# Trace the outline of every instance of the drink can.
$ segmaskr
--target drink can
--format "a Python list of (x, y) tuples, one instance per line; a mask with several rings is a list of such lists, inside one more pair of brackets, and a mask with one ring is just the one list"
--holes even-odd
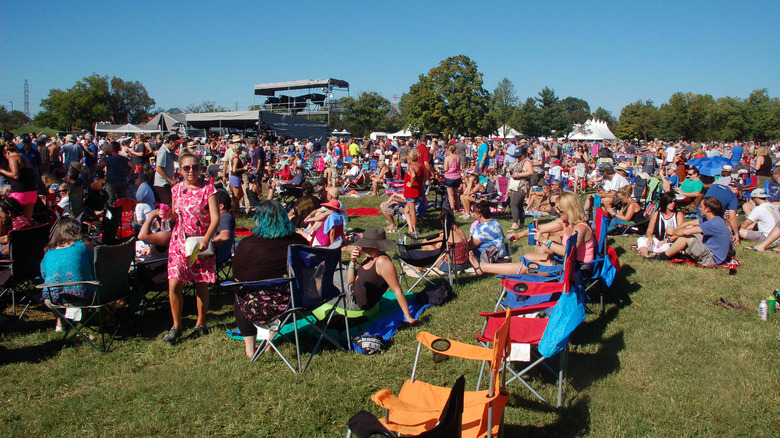
[(763, 321), (767, 321), (768, 317), (768, 305), (766, 300), (761, 300), (761, 301), (758, 308), (758, 314), (761, 320)]

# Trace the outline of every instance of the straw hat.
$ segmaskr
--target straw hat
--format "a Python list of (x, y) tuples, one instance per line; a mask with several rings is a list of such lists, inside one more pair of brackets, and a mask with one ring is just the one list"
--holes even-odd
[(243, 138), (239, 135), (233, 135), (231, 138), (230, 143), (241, 143), (243, 142)]

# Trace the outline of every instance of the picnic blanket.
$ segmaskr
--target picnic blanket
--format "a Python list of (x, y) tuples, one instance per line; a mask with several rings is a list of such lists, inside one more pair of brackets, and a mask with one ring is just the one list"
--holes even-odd
[(348, 216), (378, 216), (381, 214), (377, 208), (355, 208), (353, 209), (347, 209)]
[(711, 268), (723, 268), (735, 271), (740, 266), (740, 262), (736, 258), (732, 258), (728, 261), (721, 264), (709, 267), (699, 264), (688, 258), (676, 258), (669, 260), (670, 264), (684, 263), (693, 266)]

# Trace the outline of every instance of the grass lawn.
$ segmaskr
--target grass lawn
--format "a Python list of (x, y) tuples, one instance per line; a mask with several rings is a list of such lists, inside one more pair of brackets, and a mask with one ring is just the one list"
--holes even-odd
[[(488, 277), (462, 278), (455, 286), (457, 299), (441, 307), (427, 309), (418, 326), (400, 329), (387, 351), (370, 357), (327, 349), (315, 358), (307, 374), (293, 375), (276, 355), (266, 355), (251, 367), (244, 355), (242, 342), (227, 338), (223, 332), (234, 327), (231, 295), (215, 290), (210, 307), (211, 335), (172, 347), (159, 341), (171, 324), (167, 301), (144, 317), (128, 321), (108, 355), (99, 354), (77, 340), (61, 346), (51, 317), (35, 308), (29, 318), (0, 328), (0, 404), (0, 436), (181, 436), (246, 435), (268, 437), (332, 437), (346, 434), (346, 420), (362, 408), (381, 414), (369, 399), (376, 390), (387, 387), (396, 394), (410, 372), (416, 347), (415, 334), (421, 330), (471, 343), (482, 324), (477, 312), (492, 310), (499, 286), (498, 279)], [(551, 413), (524, 388), (515, 382), (505, 414), (506, 436), (779, 436), (777, 409), (780, 404), (780, 314), (771, 315), (769, 322), (760, 322), (756, 311), (729, 310), (709, 305), (720, 297), (756, 308), (759, 301), (780, 286), (779, 255), (737, 251), (742, 265), (734, 277), (723, 269), (706, 269), (642, 261), (630, 247), (636, 239), (622, 236), (611, 240), (624, 265), (608, 295), (605, 315), (591, 314), (572, 336), (569, 382), (563, 409)], [(467, 389), (473, 388), (480, 366), (454, 359), (435, 366), (425, 355), (419, 377), (434, 384), (451, 385), (459, 374), (466, 374)], [(557, 389), (548, 374), (534, 374), (535, 383), (550, 400)], [(350, 225), (354, 230), (385, 223), (379, 217), (350, 217)], [(376, 206), (380, 198), (344, 199), (347, 207)], [(186, 328), (194, 326), (194, 298), (190, 295), (185, 306)], [(431, 213), (424, 223), (423, 232), (437, 228)], [(512, 244), (518, 253), (527, 251), (525, 242)], [(282, 344), (289, 354), (294, 346)]]

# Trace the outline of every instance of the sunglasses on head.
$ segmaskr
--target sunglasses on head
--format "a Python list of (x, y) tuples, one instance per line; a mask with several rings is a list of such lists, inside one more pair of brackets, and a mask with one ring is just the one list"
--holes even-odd
[(184, 172), (188, 172), (193, 171), (191, 172), (196, 172), (200, 170), (200, 165), (198, 164), (192, 164), (194, 165), (189, 165), (181, 166), (181, 168)]

